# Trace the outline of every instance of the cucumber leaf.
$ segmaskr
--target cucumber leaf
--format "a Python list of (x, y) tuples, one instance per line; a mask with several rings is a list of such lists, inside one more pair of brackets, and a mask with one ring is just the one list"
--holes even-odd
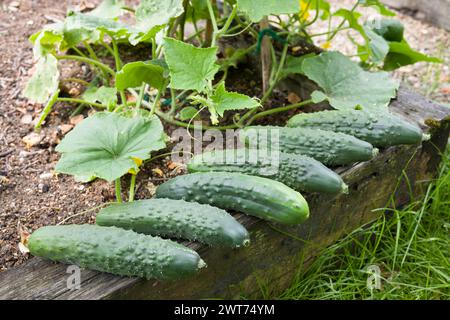
[(33, 51), (34, 57), (40, 58), (45, 56), (51, 53), (55, 53), (57, 48), (58, 48), (63, 40), (63, 23), (56, 23), (47, 26), (42, 30), (31, 35), (29, 39), (33, 46)]
[(389, 52), (385, 60), (384, 64), (383, 69), (387, 71), (391, 71), (406, 65), (408, 65), (423, 61), (424, 62), (438, 63), (442, 63), (441, 59), (423, 54), (411, 48), (407, 42), (404, 40), (401, 42), (389, 42)]
[(293, 56), (289, 56), (286, 58), (286, 62), (284, 67), (282, 71), (282, 77), (284, 78), (292, 74), (303, 74), (302, 67), (303, 62), (306, 58), (315, 56), (317, 54), (313, 53), (309, 53), (298, 57)]
[(155, 117), (148, 119), (140, 117), (128, 118), (114, 113), (100, 112), (84, 120), (70, 132), (66, 136), (56, 149), (62, 156), (55, 169), (57, 172), (69, 174), (78, 177), (97, 177), (109, 181), (113, 181), (127, 173), (132, 169), (137, 171), (139, 169), (135, 159), (145, 160), (150, 158), (150, 152), (165, 148), (165, 135), (159, 118)]
[(170, 19), (177, 17), (184, 12), (183, 0), (141, 0), (141, 1), (135, 12), (137, 24), (137, 28), (140, 30), (150, 30), (154, 27), (164, 25), (169, 23)]
[(99, 87), (92, 86), (85, 91), (82, 96), (83, 99), (89, 102), (96, 103), (100, 103), (107, 106), (109, 108), (114, 108), (117, 104), (117, 89), (115, 88), (107, 87), (103, 86)]
[(264, 0), (263, 2), (259, 0), (238, 0), (238, 9), (243, 12), (249, 17), (252, 22), (258, 22), (264, 17), (270, 15), (291, 14), (300, 13), (300, 1), (296, 0)]
[(184, 121), (189, 120), (190, 120), (198, 115), (198, 111), (195, 107), (189, 106), (184, 108), (180, 111), (180, 120)]
[(223, 117), (224, 112), (228, 110), (238, 110), (255, 108), (260, 106), (260, 103), (256, 100), (246, 95), (234, 92), (230, 92), (226, 91), (225, 84), (223, 81), (216, 89), (213, 96), (211, 98), (215, 106), (215, 109), (219, 115)]
[[(366, 109), (377, 109), (387, 107), (391, 99), (395, 97), (399, 84), (395, 81), (389, 78), (388, 73), (384, 72), (371, 73), (364, 70), (358, 65), (342, 54), (338, 52), (324, 52), (318, 56), (306, 58), (302, 65), (303, 73), (310, 79), (318, 84), (322, 89), (322, 93), (325, 95), (331, 106), (337, 109), (353, 109), (359, 106)], [(324, 99), (324, 96), (316, 92), (314, 96), (316, 100)]]
[(376, 33), (368, 27), (364, 26), (364, 30), (369, 40), (369, 46), (372, 59), (374, 63), (378, 65), (379, 64), (383, 62), (389, 52), (389, 45), (387, 42), (383, 37)]
[(122, 12), (122, 7), (125, 5), (123, 0), (103, 0), (103, 2), (97, 7), (93, 10), (86, 14), (102, 18), (112, 19), (116, 18), (120, 16)]
[(208, 0), (191, 0), (187, 11), (186, 14), (188, 20), (193, 22), (198, 21), (202, 19), (208, 19), (210, 18), (207, 3)]
[(142, 83), (146, 83), (155, 88), (161, 91), (163, 90), (166, 84), (166, 78), (164, 75), (164, 68), (156, 63), (148, 62), (137, 61), (124, 65), (122, 69), (116, 74), (116, 88), (120, 90), (124, 90), (128, 88), (135, 88), (141, 86)]
[(219, 65), (215, 64), (216, 60), (217, 48), (198, 48), (192, 45), (170, 38), (165, 38), (165, 57), (169, 68), (171, 79), (170, 86), (175, 89), (186, 90), (195, 90), (200, 92), (204, 91), (209, 81), (213, 80), (215, 75), (219, 69)]
[(371, 22), (370, 24), (374, 32), (383, 37), (386, 41), (401, 42), (404, 38), (404, 26), (399, 20), (391, 19), (379, 19)]
[(369, 45), (371, 49), (373, 58), (373, 62), (377, 63), (384, 62), (383, 70), (391, 71), (406, 65), (412, 64), (423, 61), (426, 62), (434, 62), (436, 63), (443, 62), (439, 59), (428, 56), (412, 49), (405, 39), (403, 38), (404, 32), (403, 24), (399, 21), (391, 19), (382, 19), (372, 21), (364, 26), (364, 29), (370, 41)]
[(135, 13), (136, 21), (135, 32), (130, 38), (130, 43), (134, 45), (140, 42), (146, 41), (155, 37), (157, 33), (161, 31), (167, 23), (169, 23), (171, 19), (180, 16), (184, 11), (183, 0), (142, 0), (137, 8)]
[(50, 96), (51, 96), (58, 90), (59, 82), (58, 60), (51, 54), (45, 56), (40, 58), (37, 63), (36, 70), (33, 75), (28, 82), (25, 88), (24, 92), (24, 96), (32, 101), (39, 103), (44, 103), (48, 101)]
[(72, 37), (76, 38), (78, 37), (84, 40), (88, 39), (92, 36), (92, 32), (99, 31), (117, 39), (120, 38), (125, 38), (129, 36), (133, 31), (130, 27), (115, 20), (92, 15), (76, 12), (70, 12), (67, 17), (64, 23), (64, 33), (73, 33)]

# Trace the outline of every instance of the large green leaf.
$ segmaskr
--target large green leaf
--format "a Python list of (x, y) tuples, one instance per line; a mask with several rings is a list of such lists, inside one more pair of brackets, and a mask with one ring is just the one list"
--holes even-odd
[(313, 53), (309, 53), (298, 57), (293, 56), (289, 56), (286, 58), (286, 62), (284, 67), (282, 71), (282, 76), (283, 78), (288, 76), (292, 74), (303, 74), (302, 66), (303, 62), (306, 58), (315, 56), (317, 54)]
[(246, 95), (234, 92), (230, 92), (226, 91), (225, 84), (223, 81), (216, 89), (213, 96), (211, 98), (215, 106), (215, 109), (220, 116), (223, 116), (224, 112), (228, 110), (234, 110), (249, 109), (254, 108), (260, 106), (260, 103), (256, 100)]
[(192, 45), (170, 38), (165, 38), (165, 58), (170, 70), (171, 82), (170, 86), (175, 89), (186, 90), (196, 90), (200, 92), (204, 91), (209, 81), (212, 80), (219, 69), (219, 65), (215, 64), (216, 60), (217, 48), (198, 48)]
[(37, 32), (30, 36), (29, 40), (33, 45), (33, 53), (35, 57), (39, 58), (51, 53), (55, 53), (57, 48), (58, 48), (63, 40), (63, 23), (56, 23), (44, 27), (41, 31)]
[(139, 61), (126, 64), (116, 75), (116, 88), (120, 90), (124, 90), (128, 88), (133, 88), (138, 87), (142, 85), (142, 83), (146, 83), (155, 88), (161, 91), (164, 89), (167, 80), (164, 76), (164, 68), (161, 66), (154, 63), (151, 63)]
[(210, 0), (191, 0), (186, 15), (189, 21), (197, 21), (203, 19), (209, 19), (209, 12), (208, 7), (206, 2)]
[(165, 147), (165, 135), (160, 121), (156, 116), (149, 119), (139, 117), (129, 118), (121, 116), (115, 113), (101, 112), (86, 119), (74, 128), (55, 149), (63, 154), (56, 167), (57, 172), (69, 174), (79, 177), (96, 177), (112, 181), (122, 176), (132, 169), (137, 171), (138, 167), (136, 161), (149, 159), (151, 151), (159, 150)]
[(398, 20), (392, 19), (376, 19), (378, 20), (373, 20), (370, 24), (373, 31), (384, 38), (387, 41), (401, 42), (404, 38), (404, 27), (402, 23)]
[(128, 26), (124, 24), (111, 19), (101, 17), (77, 12), (70, 12), (67, 17), (65, 21), (64, 28), (65, 28), (64, 32), (75, 32), (79, 33), (84, 32), (87, 34), (90, 34), (86, 32), (100, 31), (105, 33), (115, 38), (128, 37), (134, 30)]
[(389, 52), (389, 45), (383, 37), (376, 33), (368, 27), (364, 26), (364, 30), (369, 40), (369, 47), (373, 62), (378, 65), (379, 64), (384, 61), (384, 60)]
[(136, 22), (135, 31), (129, 39), (130, 43), (134, 45), (140, 42), (144, 42), (155, 37), (171, 19), (180, 16), (184, 11), (183, 0), (142, 0), (136, 11)]
[(300, 4), (299, 0), (266, 0), (262, 1), (258, 0), (237, 0), (238, 8), (245, 13), (246, 13), (252, 22), (257, 22), (261, 20), (264, 16), (272, 15), (287, 14), (294, 14), (300, 12)]
[(93, 10), (87, 13), (89, 15), (98, 16), (96, 17), (112, 19), (113, 18), (117, 18), (122, 12), (122, 8), (124, 5), (124, 0), (103, 0), (103, 2), (97, 7)]
[(92, 86), (85, 91), (82, 96), (83, 99), (89, 102), (96, 103), (100, 103), (107, 106), (109, 109), (117, 105), (117, 92), (116, 88), (107, 87), (103, 86), (99, 87)]
[(149, 30), (156, 26), (166, 25), (171, 19), (180, 16), (184, 11), (183, 0), (142, 0), (136, 10), (136, 14), (137, 28), (141, 30)]
[(317, 83), (323, 90), (322, 94), (315, 92), (316, 100), (326, 98), (335, 109), (353, 109), (359, 107), (369, 109), (386, 107), (389, 103), (391, 99), (395, 97), (398, 87), (398, 83), (390, 78), (387, 72), (379, 72), (373, 73), (365, 71), (355, 63), (339, 52), (325, 52), (318, 56), (305, 59), (302, 66), (302, 70), (307, 77)]
[(416, 63), (421, 61), (435, 63), (442, 63), (442, 60), (434, 57), (428, 56), (412, 49), (404, 39), (402, 42), (389, 42), (389, 53), (386, 58), (383, 68), (384, 70), (391, 71), (403, 66)]
[(28, 82), (24, 91), (24, 96), (33, 101), (39, 103), (44, 103), (48, 101), (49, 97), (55, 93), (58, 90), (59, 80), (58, 61), (53, 55), (49, 54), (40, 58), (38, 61), (35, 72)]

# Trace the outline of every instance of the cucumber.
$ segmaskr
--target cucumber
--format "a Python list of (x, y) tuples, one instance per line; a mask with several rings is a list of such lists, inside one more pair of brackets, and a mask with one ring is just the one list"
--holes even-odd
[(309, 217), (309, 209), (307, 203), (301, 194), (279, 182), (260, 177), (245, 175), (240, 173), (222, 172), (206, 172), (204, 173), (197, 173), (179, 176), (164, 183), (156, 189), (156, 197), (161, 198), (182, 199), (187, 201), (208, 204), (224, 209), (230, 209), (258, 217), (263, 219), (285, 224), (299, 224)]
[(262, 126), (246, 127), (241, 131), (240, 138), (244, 143), (252, 148), (264, 148), (277, 149), (283, 152), (308, 156), (313, 158), (327, 165), (333, 166), (350, 164), (355, 162), (366, 161), (371, 159), (378, 153), (378, 149), (374, 149), (370, 143), (358, 139), (350, 135), (317, 129)]
[(427, 137), (418, 126), (409, 123), (399, 117), (387, 112), (379, 112), (375, 114), (369, 111), (355, 110), (341, 110), (337, 111), (325, 111), (313, 113), (306, 113), (297, 115), (290, 119), (287, 125), (290, 127), (315, 128), (350, 134), (360, 139), (368, 142), (378, 147), (385, 147), (394, 145), (409, 144), (418, 144)]
[(298, 191), (332, 193), (347, 192), (348, 188), (339, 175), (326, 167), (315, 159), (305, 156), (273, 151), (269, 153), (267, 150), (248, 149), (228, 149), (203, 153), (193, 157), (187, 164), (187, 168), (189, 172), (208, 172), (213, 171), (234, 172), (238, 172), (250, 175), (265, 177), (278, 181)]
[(243, 246), (249, 244), (249, 235), (246, 229), (229, 214), (225, 211), (221, 209), (207, 205), (187, 202), (182, 200), (164, 199), (150, 199), (148, 200), (136, 201), (128, 203), (114, 204), (102, 209), (96, 217), (96, 224), (103, 226), (114, 226), (146, 234), (185, 239), (193, 241), (197, 241), (211, 245), (237, 247)]
[(135, 276), (148, 279), (154, 278), (162, 280), (176, 279), (193, 274), (206, 265), (196, 252), (172, 241), (133, 232), (113, 227), (104, 227), (93, 225), (66, 225), (62, 226), (51, 226), (43, 227), (34, 232), (28, 240), (28, 248), (33, 255), (68, 264), (75, 264), (81, 267), (123, 276)]

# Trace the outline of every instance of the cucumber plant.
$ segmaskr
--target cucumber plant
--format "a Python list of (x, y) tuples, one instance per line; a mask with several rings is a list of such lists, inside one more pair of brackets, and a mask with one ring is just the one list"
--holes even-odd
[[(150, 157), (150, 152), (164, 148), (162, 122), (187, 128), (197, 128), (192, 119), (210, 123), (201, 125), (202, 129), (221, 129), (246, 128), (259, 119), (327, 100), (334, 109), (379, 111), (386, 108), (390, 100), (395, 97), (398, 84), (384, 71), (419, 61), (439, 62), (435, 59), (412, 50), (404, 37), (404, 26), (398, 21), (391, 18), (396, 15), (377, 0), (355, 0), (352, 9), (340, 8), (334, 11), (326, 0), (266, 0), (263, 7), (258, 0), (141, 0), (136, 7), (126, 6), (124, 0), (105, 0), (95, 9), (88, 12), (69, 11), (65, 19), (47, 26), (30, 37), (37, 66), (24, 91), (24, 95), (36, 102), (46, 104), (35, 128), (40, 129), (56, 103), (63, 102), (76, 105), (75, 114), (88, 107), (98, 112), (70, 133), (56, 150), (63, 154), (56, 171), (74, 175), (78, 180), (87, 181), (96, 178), (116, 181), (117, 197), (120, 202), (120, 176), (131, 172), (130, 200), (134, 199), (134, 180), (141, 162)], [(252, 97), (227, 89), (227, 77), (229, 69), (235, 67), (245, 57), (254, 58), (257, 52), (271, 53), (262, 60), (264, 91), (260, 97)], [(313, 92), (310, 99), (281, 107), (269, 107), (268, 103), (278, 83), (290, 74), (302, 74), (317, 84), (320, 89)], [(356, 30), (361, 36), (359, 42), (355, 40), (358, 63), (338, 52), (309, 53), (299, 56), (294, 54), (296, 43), (317, 44), (315, 39), (325, 38), (325, 49), (336, 35), (349, 29)], [(94, 74), (91, 80), (73, 78), (61, 80), (58, 65), (61, 60), (72, 60), (89, 65)], [(146, 59), (124, 63), (121, 46), (135, 46), (139, 44), (149, 48)], [(85, 86), (85, 91), (77, 97), (66, 97), (60, 89), (60, 83), (68, 81), (79, 83)], [(359, 9), (370, 6), (377, 9), (383, 18), (363, 23)], [(247, 48), (230, 48), (225, 40), (246, 35), (250, 40)], [(313, 34), (314, 24), (319, 20), (328, 20), (329, 30), (321, 34)], [(124, 23), (123, 15), (134, 15), (134, 24)], [(94, 155), (87, 146), (91, 146), (98, 151)], [(114, 63), (105, 63), (108, 55)], [(339, 21), (338, 27), (332, 28), (334, 21)], [(128, 130), (136, 130), (136, 136)], [(187, 32), (188, 26), (195, 31)]]

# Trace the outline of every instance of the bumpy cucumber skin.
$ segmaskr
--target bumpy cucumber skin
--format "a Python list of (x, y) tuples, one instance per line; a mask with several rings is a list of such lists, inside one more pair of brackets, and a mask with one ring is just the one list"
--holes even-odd
[[(379, 152), (369, 143), (361, 140), (347, 134), (340, 133), (316, 129), (304, 128), (273, 127), (268, 126), (246, 127), (240, 135), (240, 139), (247, 145), (254, 148), (256, 143), (258, 148), (265, 147), (271, 148), (270, 144), (271, 130), (277, 130), (279, 137), (279, 150), (283, 152), (308, 156), (313, 158), (326, 165), (334, 166), (345, 165), (362, 161), (368, 161)], [(267, 132), (268, 141), (263, 139), (267, 136), (262, 133)], [(258, 133), (258, 138), (251, 136)]]
[(337, 111), (324, 111), (297, 115), (290, 119), (287, 125), (291, 127), (316, 128), (349, 134), (368, 142), (378, 147), (386, 147), (395, 145), (410, 144), (420, 144), (423, 138), (423, 132), (419, 127), (404, 120), (399, 117), (387, 112), (380, 112), (376, 114), (367, 111), (357, 110), (341, 110)]
[(149, 279), (171, 280), (191, 275), (197, 272), (199, 268), (206, 265), (196, 252), (172, 241), (136, 233), (132, 231), (111, 227), (104, 227), (93, 225), (66, 225), (64, 226), (49, 226), (40, 228), (31, 235), (28, 242), (28, 248), (33, 255), (68, 264), (74, 264), (84, 268), (125, 276), (134, 276)]
[(333, 193), (345, 192), (347, 187), (339, 175), (334, 172), (315, 159), (305, 156), (279, 152), (275, 155), (279, 158), (278, 166), (274, 160), (274, 156), (269, 151), (253, 149), (227, 149), (208, 152), (194, 156), (187, 165), (188, 171), (192, 173), (197, 172), (209, 172), (214, 171), (235, 172), (269, 178), (280, 182), (298, 191), (329, 193)]
[(249, 235), (246, 229), (229, 214), (224, 210), (214, 207), (208, 205), (188, 202), (182, 200), (164, 199), (148, 199), (150, 200), (135, 201), (130, 203), (114, 204), (102, 209), (96, 217), (96, 224), (103, 226), (114, 226), (137, 232), (151, 235), (164, 236), (197, 241), (214, 246), (240, 247), (249, 244)]
[(309, 214), (309, 209), (307, 203), (301, 194), (281, 183), (265, 178), (229, 172), (206, 172), (204, 173), (196, 173), (179, 176), (159, 186), (156, 190), (156, 198), (163, 198), (182, 199), (187, 201), (208, 204), (224, 209), (230, 209), (258, 217), (262, 219), (268, 220), (284, 224), (299, 224), (308, 218)]

